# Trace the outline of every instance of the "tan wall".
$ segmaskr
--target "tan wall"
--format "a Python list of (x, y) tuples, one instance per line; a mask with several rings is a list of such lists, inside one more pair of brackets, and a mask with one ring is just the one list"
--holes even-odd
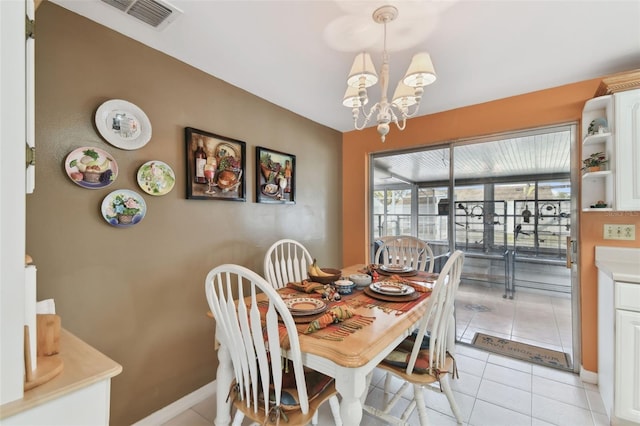
[[(131, 424), (215, 379), (217, 363), (213, 345), (213, 321), (208, 319), (203, 280), (211, 268), (223, 263), (239, 263), (261, 273), (263, 253), (277, 239), (288, 237), (302, 241), (323, 265), (341, 265), (341, 134), (300, 117), (46, 1), (38, 10), (36, 54), (36, 90), (37, 164), (35, 193), (27, 197), (27, 251), (34, 259), (38, 269), (38, 299), (54, 298), (63, 326), (123, 365), (124, 371), (112, 381), (112, 424)], [(247, 142), (247, 202), (186, 200), (184, 127), (188, 126)], [(144, 110), (153, 125), (152, 141), (139, 150), (123, 151), (105, 142), (95, 128), (94, 114), (99, 105), (110, 99), (126, 99)], [(255, 204), (255, 146), (263, 146), (297, 155), (297, 205)], [(107, 188), (92, 191), (76, 185), (67, 177), (63, 165), (67, 153), (81, 146), (94, 146), (111, 152), (121, 169), (116, 182)], [(113, 189), (131, 188), (144, 196), (148, 211), (143, 221), (128, 229), (112, 227), (101, 217), (100, 204)], [(139, 166), (152, 158), (170, 163), (178, 178), (173, 192), (161, 197), (148, 196), (138, 186), (134, 177)]]
[[(399, 132), (393, 127), (384, 144), (380, 140), (374, 128), (351, 132), (343, 134), (343, 264), (362, 262), (368, 258), (369, 249), (368, 196), (368, 158), (372, 153), (431, 145), (468, 138), (562, 123), (579, 122), (585, 101), (593, 97), (601, 79), (595, 79), (573, 84), (417, 118), (410, 120), (405, 131)], [(580, 262), (582, 321), (582, 364), (588, 371), (597, 371), (597, 272), (594, 263), (594, 245), (639, 246), (640, 239), (626, 244), (602, 240), (602, 223), (635, 223), (640, 230), (640, 215), (636, 212), (619, 216), (607, 215), (603, 213), (584, 213), (580, 214), (581, 226), (580, 244), (581, 256)], [(428, 103), (428, 87), (424, 101)]]

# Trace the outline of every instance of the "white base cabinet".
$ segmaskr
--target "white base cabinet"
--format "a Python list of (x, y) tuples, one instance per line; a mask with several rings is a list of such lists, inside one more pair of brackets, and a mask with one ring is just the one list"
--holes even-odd
[(640, 425), (640, 249), (605, 247), (596, 247), (596, 265), (598, 269), (598, 384), (601, 396), (612, 425)]

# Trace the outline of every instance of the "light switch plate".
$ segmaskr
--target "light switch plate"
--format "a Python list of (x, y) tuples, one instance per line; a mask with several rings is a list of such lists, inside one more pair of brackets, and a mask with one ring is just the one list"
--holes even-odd
[(604, 224), (604, 232), (603, 239), (624, 240), (635, 240), (636, 231), (634, 224)]

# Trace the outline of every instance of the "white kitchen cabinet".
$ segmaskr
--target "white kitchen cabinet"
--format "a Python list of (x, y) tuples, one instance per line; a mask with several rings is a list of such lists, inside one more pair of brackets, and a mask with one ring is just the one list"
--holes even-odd
[(615, 413), (617, 418), (629, 420), (640, 424), (640, 304), (635, 312), (620, 309), (616, 309), (616, 341), (619, 345), (616, 350), (616, 386), (615, 393), (618, 397), (615, 406)]
[(640, 425), (640, 249), (607, 247), (596, 247), (596, 265), (598, 269), (598, 386), (606, 410), (612, 425)]
[[(640, 162), (640, 89), (633, 89), (593, 98), (585, 103), (582, 116), (582, 159), (588, 158), (591, 154), (601, 152), (605, 154), (607, 161), (600, 171), (591, 172), (585, 171), (582, 176), (581, 205), (583, 211), (640, 211), (640, 171), (638, 166)], [(603, 202), (605, 206), (595, 207)], [(598, 132), (598, 126), (603, 128)], [(589, 129), (594, 124), (595, 128)]]
[[(582, 134), (583, 138), (581, 159), (588, 158), (592, 153), (603, 152), (608, 160), (602, 170), (594, 172), (584, 172), (582, 178), (581, 205), (583, 211), (609, 211), (613, 209), (615, 192), (614, 184), (615, 156), (614, 143), (615, 131), (613, 95), (607, 95), (591, 99), (585, 103), (582, 116)], [(601, 132), (590, 133), (589, 128), (593, 122), (599, 123), (603, 126)], [(599, 201), (603, 201), (607, 207), (594, 207)]]
[(615, 187), (616, 210), (631, 211), (640, 211), (640, 172), (639, 168), (640, 160), (640, 88), (621, 92), (614, 94), (616, 133), (615, 140), (616, 162)]

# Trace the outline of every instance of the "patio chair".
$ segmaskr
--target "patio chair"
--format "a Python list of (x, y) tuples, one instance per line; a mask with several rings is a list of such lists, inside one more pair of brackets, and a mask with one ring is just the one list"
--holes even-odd
[(308, 277), (308, 268), (312, 263), (312, 258), (308, 250), (300, 243), (291, 239), (281, 239), (273, 244), (267, 251), (264, 258), (264, 275), (267, 281), (276, 289), (284, 287), (290, 282), (300, 282)]
[(411, 267), (416, 270), (421, 271), (433, 272), (434, 266), (434, 256), (433, 251), (427, 242), (412, 236), (399, 236), (397, 237), (388, 237), (383, 239), (383, 243), (376, 252), (374, 259), (384, 265), (402, 265)]
[[(310, 422), (316, 426), (318, 419), (317, 409), (326, 399), (330, 401), (335, 423), (341, 425), (338, 400), (333, 378), (303, 367), (297, 329), (292, 316), (283, 300), (272, 286), (256, 273), (240, 265), (225, 264), (212, 269), (207, 275), (205, 285), (207, 300), (216, 322), (216, 339), (229, 350), (234, 376), (229, 396), (236, 411), (232, 425), (240, 426), (245, 416), (260, 425), (273, 424), (305, 425)], [(257, 296), (262, 292), (266, 295), (266, 302), (259, 303)], [(233, 295), (242, 302), (235, 304)]]
[[(462, 416), (450, 387), (449, 376), (457, 373), (452, 355), (455, 343), (454, 301), (460, 279), (464, 258), (463, 252), (457, 249), (444, 266), (430, 296), (427, 311), (420, 321), (417, 334), (406, 339), (379, 364), (378, 368), (386, 372), (384, 405), (382, 409), (365, 405), (364, 409), (369, 413), (393, 425), (408, 425), (408, 418), (417, 407), (420, 424), (424, 426), (428, 425), (423, 389), (444, 392), (458, 424), (462, 424)], [(391, 410), (411, 386), (413, 390), (412, 401), (398, 418), (391, 415)], [(392, 375), (404, 381), (398, 392), (390, 398), (390, 388)], [(439, 387), (432, 386), (439, 381)]]

